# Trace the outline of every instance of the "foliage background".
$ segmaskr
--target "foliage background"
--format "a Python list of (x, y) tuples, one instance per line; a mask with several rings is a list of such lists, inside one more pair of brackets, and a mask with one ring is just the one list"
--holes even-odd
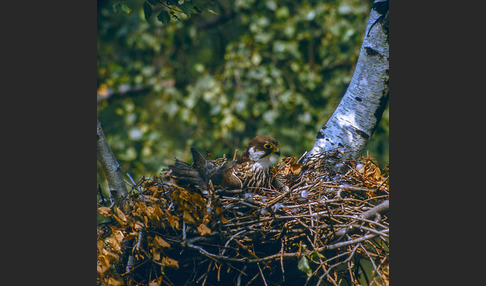
[[(335, 110), (351, 79), (357, 59), (372, 2), (368, 0), (316, 1), (298, 0), (220, 0), (212, 2), (192, 1), (195, 6), (202, 7), (199, 12), (192, 10), (191, 18), (180, 12), (175, 12), (179, 19), (163, 25), (154, 14), (147, 23), (144, 16), (141, 0), (111, 1), (97, 0), (97, 86), (99, 95), (105, 95), (98, 103), (98, 115), (110, 144), (124, 174), (128, 172), (136, 180), (142, 176), (155, 176), (176, 157), (191, 162), (189, 146), (209, 151), (213, 157), (230, 156), (236, 147), (241, 152), (248, 140), (256, 134), (266, 134), (274, 137), (280, 142), (282, 155), (298, 157), (313, 146), (315, 135)], [(388, 107), (368, 146), (369, 154), (384, 164), (388, 164)], [(131, 9), (130, 13), (114, 12), (113, 5), (121, 2)], [(105, 180), (98, 165), (98, 183)]]

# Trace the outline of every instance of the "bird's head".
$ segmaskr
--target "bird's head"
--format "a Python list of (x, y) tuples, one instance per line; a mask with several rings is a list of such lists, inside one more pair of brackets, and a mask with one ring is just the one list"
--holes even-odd
[(270, 163), (269, 159), (272, 154), (280, 155), (279, 144), (277, 140), (269, 136), (259, 135), (250, 140), (247, 146), (245, 151), (242, 155), (242, 157), (247, 157), (253, 161), (257, 162), (266, 163)]

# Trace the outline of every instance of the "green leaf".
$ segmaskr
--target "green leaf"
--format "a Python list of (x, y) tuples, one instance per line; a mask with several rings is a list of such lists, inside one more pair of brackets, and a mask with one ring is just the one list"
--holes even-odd
[(319, 260), (320, 259), (325, 259), (326, 257), (322, 254), (318, 252), (313, 252), (310, 256), (310, 258), (312, 261), (317, 263)]
[(299, 266), (297, 266), (299, 270), (305, 273), (309, 276), (312, 275), (312, 270), (309, 265), (308, 259), (304, 256), (299, 260), (298, 265)]
[(113, 9), (114, 13), (118, 13), (118, 12), (120, 9), (120, 4), (119, 3), (115, 3), (114, 5), (113, 3)]
[(151, 7), (149, 3), (145, 2), (143, 4), (143, 9), (145, 18), (148, 23), (149, 21), (149, 20), (153, 12)]
[(131, 13), (132, 9), (126, 5), (125, 4), (121, 4), (121, 8), (122, 12), (128, 15)]
[(158, 14), (157, 19), (163, 23), (164, 24), (166, 24), (170, 22), (170, 16), (168, 12), (163, 10), (164, 11), (162, 11)]
[(209, 8), (206, 9), (211, 13), (215, 15), (220, 15), (218, 13), (213, 10)]
[(148, 0), (148, 2), (152, 5), (156, 5), (158, 2), (158, 0)]
[(182, 11), (189, 17), (191, 16), (193, 7), (193, 3), (191, 2), (186, 2), (188, 1), (184, 2), (181, 6)]

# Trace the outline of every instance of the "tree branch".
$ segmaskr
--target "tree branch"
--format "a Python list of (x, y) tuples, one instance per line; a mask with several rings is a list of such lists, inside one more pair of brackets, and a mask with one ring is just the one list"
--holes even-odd
[(351, 81), (346, 92), (337, 108), (326, 124), (321, 128), (317, 134), (313, 148), (306, 154), (305, 162), (313, 161), (337, 150), (342, 152), (342, 159), (349, 158), (356, 158), (364, 149), (378, 124), (387, 105), (389, 96), (389, 57), (387, 11), (388, 13), (388, 0), (384, 1), (375, 0), (375, 4), (372, 7), (356, 67)]
[(114, 197), (117, 207), (124, 211), (123, 204), (123, 199), (127, 196), (128, 192), (121, 172), (120, 167), (108, 143), (103, 131), (100, 121), (97, 118), (97, 158), (101, 165), (104, 171), (107, 180), (112, 197)]
[(386, 200), (369, 210), (361, 214), (360, 217), (364, 219), (372, 219), (376, 217), (378, 215), (380, 215), (388, 211), (389, 209), (389, 200)]

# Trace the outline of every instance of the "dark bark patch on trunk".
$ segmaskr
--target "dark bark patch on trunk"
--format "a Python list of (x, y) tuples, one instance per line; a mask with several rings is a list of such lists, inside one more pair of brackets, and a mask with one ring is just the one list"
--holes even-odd
[(379, 55), (381, 57), (383, 57), (378, 51), (370, 47), (365, 47), (365, 50), (368, 56), (372, 56)]
[(368, 140), (370, 136), (371, 135), (369, 135), (365, 132), (361, 130), (357, 129), (356, 128), (356, 133), (362, 137), (366, 140)]

